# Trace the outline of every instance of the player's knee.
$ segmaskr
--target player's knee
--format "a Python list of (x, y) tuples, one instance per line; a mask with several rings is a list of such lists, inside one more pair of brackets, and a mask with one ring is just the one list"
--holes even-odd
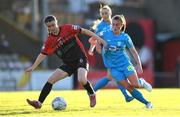
[(49, 78), (48, 81), (49, 83), (54, 84), (56, 82), (58, 82), (52, 78)]
[(79, 83), (82, 83), (80, 84), (85, 85), (87, 83), (87, 79), (85, 78), (79, 77), (78, 79)]
[(133, 91), (135, 87), (131, 85), (128, 85), (127, 91), (128, 90), (130, 92), (132, 92)]
[(137, 82), (138, 83), (134, 83), (130, 84), (134, 87), (139, 88), (141, 87), (139, 83)]
[(130, 84), (128, 83), (125, 85), (122, 86), (130, 92), (132, 92), (134, 88), (135, 87)]
[(56, 75), (52, 75), (54, 76), (51, 76), (48, 80), (49, 83), (54, 84), (58, 81), (63, 79), (64, 78), (66, 77), (57, 77)]
[(107, 78), (111, 81), (113, 79), (111, 75), (112, 74), (107, 74)]
[(110, 82), (112, 79), (112, 77), (107, 77)]

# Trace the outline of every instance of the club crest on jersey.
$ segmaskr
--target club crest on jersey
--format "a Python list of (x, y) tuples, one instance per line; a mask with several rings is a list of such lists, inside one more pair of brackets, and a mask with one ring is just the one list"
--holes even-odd
[(80, 26), (76, 25), (72, 25), (72, 27), (75, 31), (76, 30), (80, 29)]
[(60, 36), (57, 41), (58, 41), (60, 45), (63, 45), (63, 42)]

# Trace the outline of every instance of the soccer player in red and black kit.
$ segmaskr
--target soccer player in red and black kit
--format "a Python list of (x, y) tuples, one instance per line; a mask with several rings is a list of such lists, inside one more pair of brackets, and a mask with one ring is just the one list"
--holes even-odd
[(77, 69), (78, 73), (78, 80), (83, 86), (86, 89), (90, 99), (90, 107), (94, 107), (96, 104), (96, 96), (94, 90), (91, 85), (89, 81), (87, 79), (87, 73), (89, 65), (88, 62), (83, 45), (80, 41), (76, 35), (76, 34), (80, 33), (95, 37), (99, 43), (105, 45), (105, 43), (102, 38), (98, 37), (97, 35), (90, 31), (86, 29), (80, 27), (76, 25), (67, 24), (60, 26), (58, 26), (57, 21), (55, 16), (51, 15), (50, 15), (45, 18), (44, 22), (48, 30), (49, 34), (47, 39), (43, 47), (41, 52), (36, 59), (33, 65), (25, 70), (26, 73), (32, 72), (46, 57), (48, 55), (55, 54), (60, 58), (63, 60), (63, 65), (56, 69), (55, 71), (50, 77), (44, 86), (41, 92), (38, 100), (31, 100), (27, 99), (28, 104), (32, 106), (37, 109), (40, 109), (45, 99), (51, 91), (53, 84), (60, 80), (64, 79), (65, 77), (69, 76), (75, 72)]

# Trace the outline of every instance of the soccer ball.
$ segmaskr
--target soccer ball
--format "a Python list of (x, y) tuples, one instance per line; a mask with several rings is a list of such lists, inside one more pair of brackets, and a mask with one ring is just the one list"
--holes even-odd
[(52, 104), (52, 108), (55, 110), (65, 110), (67, 106), (67, 104), (64, 98), (62, 97), (55, 97), (57, 98), (53, 99)]

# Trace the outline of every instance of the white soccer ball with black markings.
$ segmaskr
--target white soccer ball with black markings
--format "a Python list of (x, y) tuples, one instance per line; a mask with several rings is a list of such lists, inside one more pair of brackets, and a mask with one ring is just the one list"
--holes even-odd
[(52, 102), (52, 108), (55, 110), (65, 110), (67, 106), (67, 104), (64, 98), (62, 97), (56, 97)]

